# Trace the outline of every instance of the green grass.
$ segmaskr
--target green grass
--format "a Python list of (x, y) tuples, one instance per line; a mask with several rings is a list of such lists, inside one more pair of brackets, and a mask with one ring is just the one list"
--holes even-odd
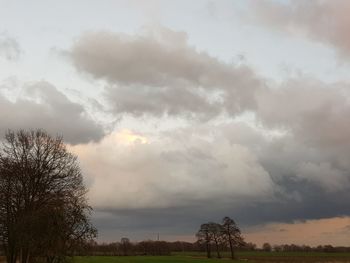
[[(350, 253), (339, 252), (335, 253), (315, 252), (274, 252), (252, 251), (238, 251), (234, 253), (238, 258), (251, 257), (345, 257), (350, 259)], [(191, 256), (201, 256), (205, 257), (206, 254), (203, 252), (183, 252), (185, 253), (179, 252), (181, 253), (176, 253), (172, 255)], [(221, 252), (222, 257), (229, 257), (231, 253), (227, 252)], [(216, 255), (215, 250), (213, 253), (212, 251), (212, 256), (215, 257)]]
[[(279, 262), (283, 263), (290, 262), (299, 262), (297, 263), (307, 262), (311, 263), (312, 262), (316, 263), (321, 262), (325, 263), (326, 262), (350, 262), (350, 253), (335, 253), (313, 252), (270, 252), (252, 251), (247, 252), (235, 252), (236, 257), (242, 261), (255, 262), (260, 262), (269, 263), (267, 262), (275, 263)], [(188, 256), (192, 257), (201, 255), (205, 257), (205, 253), (195, 252), (187, 252), (182, 254)], [(227, 258), (231, 255), (226, 252), (220, 254)], [(212, 255), (215, 256), (215, 254)]]
[[(72, 263), (201, 263), (246, 262), (257, 263), (261, 262), (266, 263), (292, 263), (296, 262), (300, 263), (304, 262), (309, 263), (329, 262), (338, 263), (350, 262), (350, 253), (341, 253), (303, 252), (239, 252), (235, 255), (241, 260), (229, 261), (229, 253), (222, 253), (223, 259), (214, 258), (210, 259), (205, 258), (205, 253), (191, 252), (187, 252), (185, 253), (178, 253), (171, 256), (125, 256), (127, 257), (119, 256), (114, 257), (112, 256), (102, 256), (80, 257), (75, 257)], [(216, 257), (214, 253), (212, 257)]]
[[(92, 256), (90, 257), (75, 257), (73, 262), (76, 263), (210, 263), (214, 263), (223, 262), (223, 260), (217, 259), (207, 259), (202, 257), (182, 256), (127, 256), (125, 257), (121, 256), (117, 257), (109, 256)], [(232, 262), (239, 262), (237, 261), (229, 261)]]

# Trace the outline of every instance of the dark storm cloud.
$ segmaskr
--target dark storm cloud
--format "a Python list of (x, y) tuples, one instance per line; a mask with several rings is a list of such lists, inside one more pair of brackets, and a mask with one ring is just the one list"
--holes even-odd
[(210, 221), (220, 221), (223, 217), (228, 215), (235, 219), (239, 226), (243, 228), (243, 234), (248, 229), (256, 225), (262, 225), (273, 222), (281, 222), (290, 223), (299, 222), (310, 219), (320, 219), (330, 217), (349, 215), (350, 210), (346, 202), (340, 200), (346, 200), (350, 197), (348, 192), (344, 192), (334, 193), (330, 195), (325, 193), (320, 189), (311, 185), (305, 185), (305, 183), (294, 183), (288, 184), (291, 189), (296, 187), (300, 190), (303, 197), (303, 201), (291, 199), (285, 199), (282, 195), (280, 200), (271, 202), (247, 202), (241, 201), (238, 205), (236, 201), (231, 203), (224, 199), (220, 201), (209, 202), (181, 207), (163, 208), (158, 209), (114, 210), (101, 210), (97, 209), (94, 221), (100, 230), (102, 235), (109, 240), (119, 240), (122, 236), (126, 235), (133, 239), (139, 239), (156, 238), (157, 232), (162, 236), (188, 235), (194, 239), (194, 234), (202, 223)]
[(80, 143), (85, 143), (91, 141), (97, 141), (103, 137), (104, 133), (102, 128), (91, 119), (89, 117), (82, 106), (69, 100), (64, 94), (59, 91), (52, 85), (46, 82), (38, 82), (22, 88), (25, 95), (19, 98), (15, 101), (10, 100), (0, 94), (0, 133), (3, 134), (9, 129), (31, 129), (42, 128), (53, 134), (58, 134), (63, 135), (66, 141), (73, 144)]

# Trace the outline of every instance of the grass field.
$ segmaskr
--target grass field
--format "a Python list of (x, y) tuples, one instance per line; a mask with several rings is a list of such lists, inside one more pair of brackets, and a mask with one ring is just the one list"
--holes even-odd
[[(209, 259), (205, 258), (205, 254), (193, 252), (194, 253), (187, 253), (175, 254), (171, 256), (125, 256), (127, 257), (119, 256), (120, 257), (107, 256), (75, 257), (71, 263), (216, 263), (233, 262), (272, 263), (346, 263), (350, 263), (350, 253), (318, 253), (288, 252), (290, 253), (283, 252), (279, 253), (253, 252), (238, 252), (237, 255), (238, 260), (232, 261), (228, 258), (229, 254), (224, 254), (224, 258), (220, 259), (213, 258)], [(0, 257), (0, 262), (3, 262), (4, 258)]]
[[(74, 263), (202, 263), (200, 262), (207, 263), (218, 263), (218, 262), (222, 263), (223, 260), (217, 259), (208, 259), (200, 257), (184, 256), (137, 256), (115, 257), (110, 256), (104, 257), (106, 256), (96, 256), (92, 257), (77, 257), (74, 259)], [(230, 261), (233, 262), (240, 262), (238, 261)]]
[(307, 253), (303, 252), (278, 252), (280, 253), (272, 252), (240, 252), (242, 253), (237, 253), (237, 257), (242, 260), (246, 260), (249, 262), (262, 262), (269, 263), (267, 262), (276, 263), (293, 263), (291, 262), (309, 263), (313, 262), (314, 263), (320, 262), (324, 263), (329, 262), (337, 263), (335, 262), (341, 263), (350, 262), (350, 253), (333, 253), (311, 252)]
[(176, 254), (171, 256), (138, 256), (116, 257), (92, 256), (94, 257), (78, 257), (74, 258), (74, 263), (199, 263), (238, 262), (253, 262), (260, 263), (258, 262), (267, 263), (269, 262), (274, 263), (294, 263), (298, 262), (303, 263), (324, 263), (328, 262), (337, 263), (343, 263), (350, 262), (350, 253), (302, 253), (298, 252), (280, 253), (256, 252), (241, 252), (237, 254), (238, 260), (232, 261), (228, 258), (228, 254), (224, 254), (224, 259), (218, 259), (214, 258), (210, 259), (205, 258), (205, 254), (193, 253)]

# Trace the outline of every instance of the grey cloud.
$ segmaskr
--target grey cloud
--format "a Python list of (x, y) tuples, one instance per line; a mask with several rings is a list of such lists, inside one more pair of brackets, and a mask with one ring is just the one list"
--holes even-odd
[(107, 97), (112, 104), (116, 113), (129, 113), (138, 115), (142, 113), (157, 115), (167, 114), (172, 115), (199, 115), (203, 114), (210, 118), (225, 110), (233, 114), (237, 114), (247, 109), (254, 108), (255, 104), (254, 95), (256, 90), (260, 87), (261, 83), (252, 70), (244, 65), (238, 66), (225, 63), (189, 45), (187, 41), (187, 35), (183, 32), (176, 32), (165, 28), (161, 28), (144, 34), (132, 36), (108, 32), (87, 33), (80, 37), (68, 53), (77, 69), (82, 72), (88, 73), (97, 79), (105, 79), (109, 84), (106, 90)]
[[(350, 110), (348, 99), (347, 85), (336, 84), (332, 85), (327, 85), (319, 81), (305, 79), (289, 80), (277, 89), (271, 89), (263, 86), (264, 79), (259, 78), (247, 67), (237, 67), (226, 64), (204, 53), (198, 51), (187, 43), (186, 34), (169, 30), (164, 28), (151, 34), (131, 36), (103, 32), (86, 34), (79, 39), (70, 52), (73, 61), (77, 68), (92, 75), (98, 79), (107, 79), (110, 83), (105, 91), (105, 95), (112, 104), (115, 113), (127, 113), (137, 116), (148, 114), (159, 116), (163, 114), (197, 117), (208, 120), (214, 118), (223, 112), (227, 112), (230, 116), (248, 111), (254, 112), (261, 123), (268, 129), (276, 129), (285, 130), (295, 137), (297, 142), (316, 147), (327, 147), (336, 151), (347, 151), (348, 134), (350, 134), (350, 126), (347, 120)], [(320, 3), (316, 1), (312, 4)]]
[(293, 137), (287, 136), (287, 137), (274, 140), (273, 142), (266, 144), (257, 153), (258, 159), (263, 167), (271, 176), (276, 184), (278, 185), (293, 199), (304, 201), (305, 192), (301, 190), (300, 184), (294, 184), (297, 182), (312, 186), (318, 189), (317, 191), (332, 192), (342, 191), (349, 188), (350, 173), (347, 165), (342, 165), (339, 160), (348, 159), (348, 155), (341, 151), (334, 151), (334, 149), (327, 149), (322, 147), (306, 145), (298, 141)]
[(330, 163), (325, 162), (320, 164), (310, 163), (302, 163), (298, 168), (297, 177), (313, 182), (320, 185), (327, 190), (337, 192), (337, 191), (349, 188), (350, 182), (348, 176), (342, 171), (338, 169), (333, 168)]
[(53, 134), (58, 134), (63, 135), (66, 141), (73, 144), (92, 141), (97, 141), (103, 137), (104, 133), (102, 127), (95, 123), (87, 114), (82, 106), (69, 100), (64, 94), (60, 92), (52, 85), (46, 82), (36, 82), (23, 88), (24, 94), (14, 102), (9, 100), (0, 94), (0, 120), (1, 124), (0, 133), (4, 134), (7, 129), (12, 129), (43, 128)]
[(346, 0), (339, 0), (325, 1), (321, 0), (299, 1), (292, 1), (285, 3), (267, 0), (261, 1), (251, 1), (251, 5), (253, 13), (253, 19), (264, 23), (273, 28), (281, 30), (286, 30), (295, 34), (304, 35), (312, 39), (332, 46), (337, 49), (339, 55), (349, 57), (350, 53), (350, 40), (348, 30), (350, 24), (350, 20), (347, 12), (350, 7), (350, 2)]
[[(81, 163), (87, 179), (90, 183), (90, 200), (96, 211), (94, 219), (101, 232), (101, 239), (115, 240), (126, 235), (134, 239), (150, 238), (156, 233), (172, 236), (182, 233), (187, 234), (195, 232), (200, 224), (206, 221), (219, 221), (224, 215), (230, 215), (244, 228), (257, 224), (272, 222), (292, 222), (296, 220), (313, 219), (349, 215), (347, 200), (349, 196), (349, 171), (335, 162), (340, 153), (325, 149), (321, 150), (315, 145), (306, 145), (298, 141), (297, 137), (286, 135), (270, 139), (269, 134), (240, 122), (226, 124), (216, 125), (205, 123), (190, 127), (169, 131), (159, 136), (136, 140), (132, 143), (114, 134), (108, 136), (98, 144), (78, 145), (71, 149), (81, 156)], [(97, 161), (103, 157), (103, 162)], [(106, 217), (100, 217), (101, 212)]]
[[(290, 149), (294, 148), (298, 145), (304, 145), (314, 151), (309, 154), (316, 156), (322, 154), (325, 159), (334, 163), (343, 169), (349, 170), (349, 158), (350, 146), (349, 142), (350, 124), (346, 117), (350, 114), (349, 92), (346, 85), (341, 84), (327, 85), (321, 82), (308, 79), (288, 80), (279, 90), (271, 90), (261, 93), (257, 100), (258, 108), (256, 114), (265, 125), (270, 128), (272, 127), (279, 128), (289, 133), (293, 140), (293, 144), (289, 145)], [(305, 151), (304, 156), (309, 152)]]
[[(191, 229), (206, 220), (219, 220), (217, 216), (232, 215), (245, 225), (275, 221), (285, 221), (349, 215), (346, 201), (349, 197), (350, 165), (350, 125), (347, 118), (350, 114), (348, 84), (340, 83), (328, 84), (312, 79), (303, 78), (287, 80), (277, 88), (263, 87), (264, 79), (258, 78), (249, 68), (225, 64), (217, 59), (188, 45), (185, 34), (164, 29), (150, 34), (130, 36), (104, 32), (84, 34), (75, 44), (69, 53), (77, 69), (107, 83), (104, 95), (112, 103), (114, 114), (128, 113), (137, 117), (147, 114), (158, 117), (164, 114), (175, 116), (205, 119), (214, 122), (197, 122), (189, 127), (159, 134), (147, 142), (126, 147), (112, 136), (105, 137), (101, 144), (77, 145), (74, 150), (83, 156), (82, 163), (90, 183), (90, 197), (96, 209), (111, 212), (111, 218), (120, 213), (125, 216), (118, 219), (122, 222), (130, 221), (134, 215), (144, 216), (147, 223), (159, 216), (163, 221), (172, 222), (171, 217), (180, 217), (181, 211), (189, 211), (182, 221), (189, 223), (182, 229)], [(234, 116), (248, 111), (253, 115), (253, 127), (225, 119), (225, 124), (212, 124), (221, 121), (216, 118), (221, 112)], [(111, 157), (96, 166), (91, 160), (101, 159), (100, 152)], [(126, 224), (125, 229), (132, 231), (133, 226)], [(169, 211), (179, 212), (168, 216)]]
[(0, 33), (0, 57), (2, 57), (10, 61), (14, 61), (18, 60), (22, 51), (18, 42), (15, 38), (11, 37), (4, 33)]
[(199, 118), (205, 120), (212, 118), (220, 113), (220, 108), (216, 105), (209, 102), (206, 97), (193, 91), (189, 88), (183, 87), (179, 90), (172, 88), (163, 87), (163, 88), (154, 87), (132, 86), (121, 86), (112, 88), (112, 86), (106, 90), (106, 95), (108, 100), (113, 106), (117, 113), (127, 113), (136, 116), (141, 116), (147, 113), (159, 117), (166, 113), (172, 116), (177, 116), (181, 115), (185, 117)]
[[(346, 190), (350, 188), (350, 178), (349, 157), (350, 147), (346, 144), (347, 138), (343, 138), (344, 142), (343, 144), (324, 142), (328, 136), (333, 136), (342, 125), (333, 125), (337, 120), (322, 119), (319, 124), (315, 123), (311, 131), (305, 131), (301, 134), (297, 133), (289, 125), (289, 119), (292, 123), (296, 122), (288, 109), (284, 113), (284, 107), (288, 108), (285, 100), (279, 98), (274, 102), (281, 106), (276, 108), (276, 114), (284, 114), (284, 122), (278, 121), (277, 123), (283, 125), (288, 132), (286, 134), (275, 136), (270, 134), (270, 129), (262, 130), (259, 127), (253, 128), (241, 123), (209, 126), (205, 124), (207, 136), (211, 137), (215, 140), (221, 140), (218, 138), (225, 138), (232, 144), (243, 145), (253, 153), (259, 163), (268, 173), (275, 185), (275, 191), (281, 193), (286, 200), (292, 199), (302, 201), (305, 192), (300, 190), (300, 185), (294, 182), (300, 182), (326, 192), (337, 192)], [(182, 136), (177, 134), (178, 138), (189, 136), (206, 136), (197, 132), (198, 126), (192, 129), (183, 130)], [(289, 103), (296, 107), (295, 111), (302, 110), (303, 106), (296, 104), (301, 101), (289, 95)], [(312, 100), (310, 98), (307, 106), (319, 112), (319, 108), (312, 104)], [(315, 139), (308, 143), (304, 134), (312, 134)], [(327, 129), (319, 128), (320, 124), (326, 126), (325, 122), (332, 126)], [(344, 109), (344, 104), (334, 104), (332, 107)], [(306, 113), (296, 113), (298, 117), (309, 115)], [(332, 128), (331, 135), (328, 134)], [(309, 126), (303, 128), (307, 130)]]
[(81, 156), (80, 160), (90, 185), (90, 198), (93, 205), (102, 208), (129, 209), (173, 207), (185, 206), (189, 204), (201, 204), (209, 200), (220, 200), (224, 199), (233, 200), (260, 200), (273, 198), (274, 192), (274, 185), (269, 175), (259, 164), (250, 150), (241, 145), (229, 143), (226, 139), (218, 140), (214, 142), (194, 136), (186, 137), (179, 141), (176, 137), (164, 137), (156, 140), (151, 138), (130, 142), (127, 138), (136, 138), (136, 135), (121, 132), (108, 135), (99, 144), (79, 145), (71, 149)]
[[(100, 236), (101, 240), (108, 240), (115, 241), (126, 235), (134, 240), (150, 239), (151, 238), (155, 239), (158, 233), (160, 233), (161, 238), (184, 239), (176, 237), (179, 235), (187, 236), (193, 240), (195, 239), (194, 235), (202, 222), (215, 221), (219, 221), (225, 216), (231, 216), (243, 230), (243, 235), (246, 235), (246, 230), (255, 225), (260, 225), (273, 222), (280, 222), (293, 223), (295, 220), (318, 219), (330, 217), (348, 215), (349, 213), (348, 206), (346, 201), (340, 202), (340, 198), (345, 200), (349, 198), (349, 194), (345, 192), (326, 194), (316, 188), (305, 187), (304, 182), (298, 186), (305, 191), (305, 198), (303, 202), (299, 202), (295, 200), (286, 200), (282, 197), (280, 201), (264, 202), (247, 202), (240, 200), (237, 202), (224, 202), (227, 200), (215, 200), (203, 203), (200, 205), (190, 205), (186, 207), (178, 207), (130, 210), (102, 209), (95, 208), (94, 222), (100, 231)], [(104, 216), (100, 216), (101, 212)]]

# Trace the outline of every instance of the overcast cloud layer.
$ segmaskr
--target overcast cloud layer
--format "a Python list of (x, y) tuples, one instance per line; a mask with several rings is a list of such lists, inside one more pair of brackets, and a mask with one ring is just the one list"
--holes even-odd
[[(348, 1), (261, 1), (213, 2), (203, 5), (201, 1), (181, 2), (168, 6), (153, 0), (147, 10), (136, 0), (131, 6), (122, 1), (105, 4), (85, 4), (87, 9), (77, 15), (67, 2), (59, 5), (58, 12), (64, 14), (69, 23), (62, 19), (62, 25), (48, 19), (45, 23), (38, 18), (27, 35), (12, 28), (16, 37), (0, 33), (0, 63), (2, 84), (6, 79), (19, 78), (21, 84), (16, 88), (8, 83), (0, 86), (0, 134), (8, 129), (43, 128), (54, 134), (62, 134), (73, 152), (78, 155), (89, 191), (89, 200), (95, 211), (93, 218), (100, 231), (100, 240), (116, 240), (125, 235), (134, 239), (153, 238), (156, 232), (169, 239), (190, 239), (201, 223), (231, 216), (243, 227), (251, 241), (260, 242), (268, 232), (273, 238), (298, 243), (303, 241), (300, 236), (282, 237), (275, 229), (283, 227), (287, 232), (306, 228), (312, 223), (329, 228), (336, 243), (343, 244), (345, 236), (338, 233), (346, 226), (350, 212), (347, 201), (350, 196), (350, 110), (349, 77), (340, 71), (347, 72), (350, 50), (347, 31), (349, 24), (346, 11), (350, 8)], [(312, 244), (323, 241), (322, 235), (309, 231), (316, 239), (306, 239)], [(332, 71), (334, 82), (323, 76)], [(278, 66), (287, 74), (283, 75), (273, 70)], [(8, 10), (17, 10), (15, 4), (7, 4)], [(319, 66), (319, 57), (325, 57), (325, 65)], [(43, 3), (41, 7), (50, 16), (49, 8)], [(30, 36), (41, 33), (42, 41)], [(305, 58), (305, 53), (318, 55)], [(12, 19), (7, 16), (8, 28)], [(0, 32), (11, 32), (0, 27)], [(340, 60), (344, 63), (334, 68)], [(273, 72), (268, 77), (263, 72)]]

